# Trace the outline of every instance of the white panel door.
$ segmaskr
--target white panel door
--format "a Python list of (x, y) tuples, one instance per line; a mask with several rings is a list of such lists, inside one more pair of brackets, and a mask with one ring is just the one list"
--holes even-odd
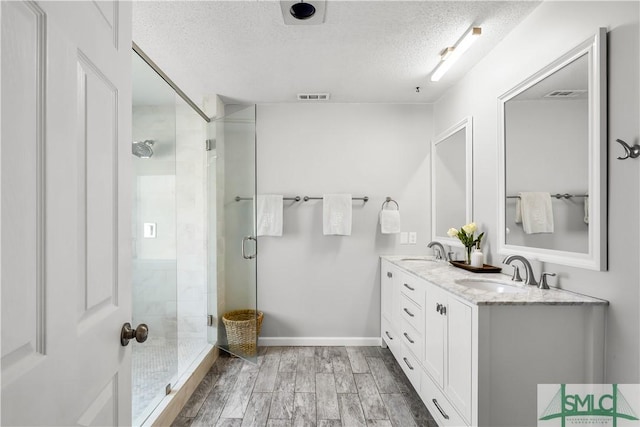
[(119, 338), (122, 325), (131, 319), (130, 245), (131, 185), (131, 6), (129, 2), (95, 1), (69, 2), (2, 2), (0, 8), (2, 29), (0, 182), (1, 188), (1, 322), (2, 425), (131, 425), (130, 347), (121, 347)]

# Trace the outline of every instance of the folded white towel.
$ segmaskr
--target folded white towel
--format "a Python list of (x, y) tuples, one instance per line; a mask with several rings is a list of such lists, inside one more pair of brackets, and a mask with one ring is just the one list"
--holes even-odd
[(327, 194), (323, 196), (323, 231), (324, 235), (350, 235), (352, 226), (352, 194)]
[(257, 231), (257, 236), (282, 236), (283, 226), (283, 195), (258, 195), (256, 199)]
[(587, 224), (589, 224), (589, 200), (588, 196), (586, 197), (584, 197), (584, 222)]
[(516, 208), (515, 215), (515, 223), (517, 224), (521, 224), (522, 222), (522, 215), (521, 200), (519, 196), (517, 199), (516, 197), (516, 205), (515, 210)]
[(542, 192), (523, 192), (519, 194), (521, 203), (521, 213), (523, 229), (526, 234), (547, 233), (554, 233), (554, 223), (550, 193)]
[(393, 234), (400, 233), (401, 229), (400, 213), (399, 210), (388, 210), (384, 209), (380, 211), (380, 225), (382, 234)]

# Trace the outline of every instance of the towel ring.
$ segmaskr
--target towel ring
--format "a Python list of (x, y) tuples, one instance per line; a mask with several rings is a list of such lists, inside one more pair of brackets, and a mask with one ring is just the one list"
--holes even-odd
[(386, 199), (383, 203), (381, 208), (384, 210), (385, 206), (392, 202), (393, 203), (396, 205), (397, 210), (399, 210), (399, 204), (394, 200), (390, 197), (386, 197)]

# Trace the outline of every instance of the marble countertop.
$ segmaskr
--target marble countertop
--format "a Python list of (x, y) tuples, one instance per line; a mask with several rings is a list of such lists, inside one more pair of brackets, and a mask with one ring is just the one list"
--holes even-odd
[(509, 284), (525, 289), (525, 292), (513, 293), (501, 293), (468, 287), (457, 283), (456, 280), (463, 279), (485, 279), (505, 281), (510, 281), (510, 276), (500, 273), (486, 273), (478, 274), (455, 267), (444, 261), (432, 261), (425, 257), (404, 255), (406, 256), (380, 256), (384, 259), (399, 267), (406, 272), (420, 278), (425, 279), (459, 297), (476, 305), (609, 305), (608, 301), (554, 288), (547, 290), (541, 290), (534, 286), (513, 283)]

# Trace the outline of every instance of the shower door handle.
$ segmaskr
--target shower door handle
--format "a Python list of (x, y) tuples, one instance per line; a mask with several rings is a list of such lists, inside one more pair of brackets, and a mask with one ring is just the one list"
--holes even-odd
[(247, 236), (242, 239), (241, 252), (242, 250), (242, 257), (245, 259), (252, 259), (256, 258), (257, 252), (252, 255), (248, 255), (246, 254), (245, 245), (247, 241), (251, 240), (257, 243), (257, 241), (255, 237), (251, 236)]
[(130, 340), (134, 339), (138, 342), (141, 343), (146, 341), (148, 337), (148, 326), (145, 324), (139, 324), (136, 329), (132, 329), (130, 322), (126, 322), (123, 326), (121, 330), (121, 338), (120, 336), (122, 346), (127, 346)]

